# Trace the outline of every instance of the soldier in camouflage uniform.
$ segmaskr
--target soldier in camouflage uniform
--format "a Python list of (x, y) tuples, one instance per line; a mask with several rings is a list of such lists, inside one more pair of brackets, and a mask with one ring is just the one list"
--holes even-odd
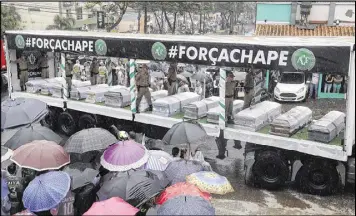
[(235, 89), (238, 83), (237, 81), (234, 81), (234, 73), (233, 75), (232, 71), (227, 71), (226, 87), (225, 94), (225, 118), (227, 119), (227, 123), (230, 124), (234, 124), (233, 119), (233, 103), (234, 99)]
[(148, 66), (145, 64), (139, 66), (138, 72), (136, 75), (136, 79), (137, 93), (138, 91), (137, 96), (136, 107), (137, 113), (139, 113), (139, 109), (138, 109), (143, 96), (145, 96), (147, 102), (149, 106), (149, 111), (152, 111), (152, 107), (151, 94), (149, 90), (150, 80), (149, 74), (148, 71)]
[(72, 77), (73, 65), (72, 60), (68, 59), (67, 60), (67, 61), (65, 65), (66, 81), (66, 82), (68, 86), (68, 97), (70, 97), (70, 93), (72, 85)]
[(49, 60), (47, 55), (48, 54), (44, 52), (43, 54), (42, 52), (42, 56), (39, 59), (38, 64), (39, 62), (39, 67), (41, 70), (41, 76), (43, 79), (48, 78), (49, 78), (49, 71), (48, 60)]
[(247, 74), (245, 78), (244, 89), (245, 92), (244, 99), (243, 109), (249, 108), (251, 104), (253, 97), (254, 99), (255, 90), (254, 92), (255, 84), (255, 72), (256, 70), (252, 68)]
[(28, 64), (26, 58), (24, 54), (22, 54), (20, 58), (14, 61), (10, 61), (13, 63), (15, 63), (19, 64), (20, 74), (20, 81), (21, 91), (25, 91), (26, 90), (26, 86), (25, 85), (28, 80)]
[(75, 65), (73, 67), (73, 72), (72, 70), (73, 78), (76, 80), (81, 80), (81, 67), (80, 62), (81, 61), (77, 60)]
[(173, 95), (177, 93), (177, 66), (175, 64), (171, 64), (168, 70), (167, 80), (168, 82), (168, 95)]

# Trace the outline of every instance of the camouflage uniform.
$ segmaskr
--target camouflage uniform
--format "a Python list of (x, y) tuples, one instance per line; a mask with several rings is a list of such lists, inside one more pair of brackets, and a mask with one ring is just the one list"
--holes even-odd
[(245, 78), (244, 88), (245, 92), (244, 101), (243, 109), (250, 107), (252, 100), (254, 97), (254, 89), (255, 85), (254, 80), (254, 76), (253, 72), (248, 72)]
[(65, 66), (66, 78), (66, 82), (68, 86), (68, 97), (70, 97), (70, 93), (72, 85), (72, 76), (73, 66), (72, 62), (66, 62)]
[(90, 71), (91, 81), (91, 85), (95, 85), (98, 84), (98, 78), (99, 68), (99, 64), (96, 60), (96, 62), (93, 61), (90, 66), (89, 73)]
[(19, 64), (20, 74), (20, 83), (21, 89), (23, 92), (26, 88), (26, 86), (25, 85), (28, 80), (28, 65), (27, 60), (23, 58), (20, 58), (15, 61), (15, 62)]
[(81, 80), (81, 70), (80, 65), (81, 64), (77, 63), (73, 66), (73, 69), (72, 74), (74, 75), (74, 79), (77, 80)]
[(44, 56), (41, 56), (39, 60), (39, 64), (41, 71), (41, 76), (43, 79), (48, 78), (49, 78), (49, 72), (48, 59), (47, 55), (42, 55)]
[[(228, 123), (233, 124), (232, 120), (233, 118), (233, 105), (235, 89), (237, 85), (237, 81), (229, 81), (228, 78), (226, 82), (225, 99), (225, 118), (227, 119)], [(231, 73), (233, 77), (233, 75), (231, 72), (227, 74), (230, 75)]]
[(167, 80), (168, 78), (168, 95), (173, 95), (177, 93), (177, 74), (176, 67), (173, 65), (171, 65), (168, 71)]
[(106, 82), (107, 77), (108, 73), (106, 66), (102, 65), (101, 66), (100, 65), (98, 69), (99, 75), (98, 79), (99, 78), (97, 83), (100, 84), (105, 84)]
[(150, 94), (149, 87), (150, 83), (150, 79), (147, 68), (141, 68), (137, 75), (136, 76), (136, 84), (138, 92), (137, 96), (136, 107), (137, 112), (139, 112), (139, 110), (138, 109), (143, 96), (145, 96), (147, 102), (150, 108), (149, 107), (150, 112), (152, 109), (151, 92)]

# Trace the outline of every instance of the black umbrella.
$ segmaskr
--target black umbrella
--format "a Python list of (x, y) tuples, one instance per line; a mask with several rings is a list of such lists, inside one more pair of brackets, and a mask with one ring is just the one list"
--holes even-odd
[(133, 206), (138, 207), (150, 200), (157, 195), (162, 191), (168, 186), (169, 182), (166, 178), (160, 179), (158, 175), (154, 174), (158, 171), (154, 172), (144, 170), (140, 170), (136, 171), (131, 171), (125, 172), (120, 174), (108, 181), (104, 182), (97, 194), (99, 200), (103, 200), (108, 199), (114, 197), (120, 197)]
[(190, 121), (185, 121), (174, 124), (165, 135), (162, 140), (166, 145), (172, 145), (189, 144), (190, 149), (194, 144), (194, 147), (196, 147), (202, 143), (198, 141), (207, 138), (207, 134), (204, 128), (198, 123)]
[(40, 125), (36, 125), (34, 126), (30, 125), (22, 128), (13, 135), (12, 138), (7, 141), (4, 146), (5, 146), (13, 150), (15, 150), (21, 146), (25, 144), (29, 143), (35, 140), (43, 140), (52, 141), (58, 144), (60, 144), (62, 140), (62, 138), (50, 129), (46, 127)]

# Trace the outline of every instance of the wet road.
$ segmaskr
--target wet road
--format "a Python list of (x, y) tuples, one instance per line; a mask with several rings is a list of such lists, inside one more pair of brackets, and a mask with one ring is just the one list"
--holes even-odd
[[(212, 203), (216, 209), (217, 215), (294, 215), (298, 214), (307, 215), (355, 215), (355, 190), (349, 187), (345, 189), (344, 193), (326, 197), (322, 197), (300, 193), (291, 186), (278, 191), (268, 191), (256, 188), (252, 188), (245, 185), (244, 181), (243, 160), (243, 149), (239, 150), (232, 148), (234, 142), (228, 141), (229, 157), (222, 161), (219, 161), (220, 169), (234, 170), (227, 176), (234, 188), (235, 192), (223, 196), (213, 195)], [(300, 105), (310, 107), (313, 111), (314, 118), (319, 118), (324, 115), (329, 111), (334, 110), (345, 111), (345, 100), (319, 100), (317, 101), (311, 101), (305, 104), (297, 104)], [(213, 159), (217, 154), (217, 150), (215, 146), (203, 153)], [(296, 104), (286, 104), (283, 105), (284, 112), (295, 106)], [(6, 97), (6, 93), (2, 93), (1, 97), (2, 101)], [(170, 153), (171, 149), (164, 149)]]
[(344, 193), (338, 194), (333, 196), (323, 197), (300, 193), (291, 186), (277, 191), (270, 191), (246, 186), (244, 182), (243, 159), (243, 149), (239, 150), (232, 148), (233, 142), (229, 141), (228, 146), (229, 154), (229, 158), (239, 158), (234, 164), (235, 166), (236, 174), (232, 174), (227, 176), (234, 188), (235, 192), (223, 196), (217, 195), (213, 195), (213, 203), (218, 215), (293, 215), (297, 214), (308, 215), (355, 215), (355, 190), (349, 187), (345, 189)]

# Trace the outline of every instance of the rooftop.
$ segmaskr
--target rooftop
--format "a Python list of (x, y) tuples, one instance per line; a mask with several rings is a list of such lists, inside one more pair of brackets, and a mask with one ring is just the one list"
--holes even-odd
[(261, 24), (257, 24), (256, 27), (255, 36), (290, 36), (295, 37), (304, 36), (321, 37), (319, 36), (333, 37), (340, 36), (347, 37), (351, 37), (355, 36), (355, 27), (353, 26), (318, 26), (314, 29), (310, 30), (306, 29), (300, 29), (293, 25), (285, 25)]

